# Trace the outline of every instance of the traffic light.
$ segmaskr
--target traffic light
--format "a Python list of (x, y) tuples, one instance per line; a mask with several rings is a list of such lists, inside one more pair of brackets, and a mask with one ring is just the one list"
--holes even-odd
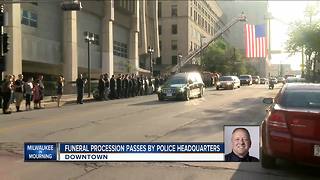
[(9, 50), (9, 43), (10, 45), (9, 39), (9, 35), (6, 33), (4, 33), (3, 36), (2, 41), (3, 39), (2, 44), (2, 49), (3, 47), (2, 51), (4, 54), (8, 52)]

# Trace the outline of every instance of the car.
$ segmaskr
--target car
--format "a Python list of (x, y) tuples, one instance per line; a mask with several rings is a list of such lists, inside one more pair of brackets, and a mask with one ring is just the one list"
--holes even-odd
[(252, 76), (250, 75), (241, 75), (239, 76), (240, 82), (240, 84), (241, 86), (245, 84), (248, 85), (252, 85)]
[(260, 84), (266, 84), (268, 82), (267, 79), (268, 78), (260, 78)]
[(285, 81), (285, 83), (297, 83), (306, 82), (306, 79), (305, 78), (293, 77), (288, 77)]
[(252, 76), (252, 83), (255, 84), (260, 84), (260, 77), (258, 76)]
[(261, 151), (261, 163), (264, 168), (273, 168), (276, 164), (276, 159), (286, 159), (290, 161), (306, 164), (315, 165), (320, 165), (320, 88), (320, 84), (302, 83), (289, 83), (284, 85), (278, 93), (275, 98), (264, 98), (263, 103), (270, 105), (267, 109), (267, 114), (261, 125), (262, 146)]
[(231, 89), (240, 88), (240, 81), (238, 77), (236, 76), (223, 76), (219, 78), (219, 82), (217, 84), (216, 89), (219, 90), (220, 88), (227, 89)]
[(159, 101), (161, 101), (167, 99), (179, 99), (187, 101), (191, 98), (194, 97), (202, 97), (204, 93), (205, 87), (205, 86), (201, 77), (200, 73), (196, 72), (189, 72), (185, 73), (179, 73), (172, 76), (161, 86), (159, 88), (157, 91)]
[(277, 80), (278, 83), (285, 83), (285, 78), (283, 77), (278, 77)]

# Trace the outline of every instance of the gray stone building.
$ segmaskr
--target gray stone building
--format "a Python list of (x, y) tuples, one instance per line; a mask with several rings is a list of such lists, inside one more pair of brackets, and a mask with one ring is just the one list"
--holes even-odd
[[(268, 3), (267, 1), (248, 1), (232, 0), (230, 1), (217, 1), (223, 12), (222, 20), (226, 22), (229, 22), (233, 19), (231, 18), (238, 17), (243, 11), (247, 18), (247, 22), (242, 23), (238, 23), (231, 27), (224, 36), (224, 39), (236, 48), (241, 50), (245, 56), (245, 39), (244, 41), (245, 36), (244, 27), (245, 23), (250, 24), (258, 25), (259, 24), (266, 24), (266, 28), (265, 32), (267, 32), (267, 21), (266, 19)], [(268, 59), (264, 58), (250, 58), (245, 62), (252, 64), (256, 68), (259, 73), (259, 76), (264, 77), (268, 75), (267, 70), (270, 63)]]
[[(222, 11), (216, 1), (194, 0), (185, 0), (175, 1), (159, 0), (158, 8), (159, 26), (159, 36), (160, 40), (159, 43), (161, 52), (161, 56), (156, 60), (155, 71), (157, 73), (162, 73), (178, 63), (178, 54), (185, 56), (201, 46), (201, 43), (212, 37), (218, 30), (224, 26), (222, 19), (221, 21)], [(196, 58), (194, 63), (198, 63), (199, 58)]]
[(32, 76), (39, 74), (44, 74), (47, 79), (53, 79), (59, 74), (63, 74), (67, 82), (75, 81), (79, 72), (86, 75), (88, 66), (88, 44), (85, 40), (85, 32), (90, 32), (95, 37), (90, 45), (91, 57), (91, 69), (93, 78), (98, 78), (100, 73), (110, 73), (108, 74), (147, 72), (139, 66), (139, 61), (144, 61), (144, 57), (148, 56), (147, 46), (152, 46), (154, 49), (153, 58), (159, 57), (157, 9), (158, 4), (157, 0), (150, 1), (144, 0), (111, 0), (109, 1), (82, 1), (83, 7), (81, 11), (62, 11), (60, 5), (61, 1), (47, 1), (35, 3), (23, 3), (5, 4), (5, 10), (8, 14), (8, 24), (4, 29), (10, 36), (10, 50), (7, 55), (7, 73), (16, 75), (22, 73)]

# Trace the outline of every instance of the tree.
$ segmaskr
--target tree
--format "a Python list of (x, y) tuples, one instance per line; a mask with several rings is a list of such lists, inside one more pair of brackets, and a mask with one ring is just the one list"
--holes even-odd
[[(320, 23), (318, 22), (306, 23), (301, 22), (297, 22), (291, 25), (292, 30), (289, 34), (289, 38), (287, 42), (287, 50), (291, 53), (289, 54), (294, 54), (297, 52), (301, 52), (302, 48), (306, 49), (305, 50), (305, 53), (307, 57), (306, 62), (306, 78), (310, 80), (315, 81), (316, 79), (316, 63), (319, 62), (320, 56), (320, 41), (319, 37), (320, 33)], [(312, 74), (311, 76), (311, 72), (313, 72)]]
[(240, 53), (241, 52), (227, 43), (222, 39), (218, 39), (214, 44), (210, 45), (204, 54), (202, 63), (204, 67), (204, 70), (212, 72), (217, 72), (221, 73), (225, 75), (238, 75), (253, 72), (252, 67), (249, 66), (244, 63), (245, 61), (244, 56)]

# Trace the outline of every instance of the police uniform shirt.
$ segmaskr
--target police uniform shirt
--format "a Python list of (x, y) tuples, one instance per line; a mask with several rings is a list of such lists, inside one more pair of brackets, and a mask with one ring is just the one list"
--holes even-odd
[(225, 161), (228, 162), (260, 162), (258, 161), (260, 160), (255, 157), (249, 155), (249, 153), (245, 156), (242, 158), (238, 156), (232, 151), (232, 152), (226, 155), (225, 156)]

